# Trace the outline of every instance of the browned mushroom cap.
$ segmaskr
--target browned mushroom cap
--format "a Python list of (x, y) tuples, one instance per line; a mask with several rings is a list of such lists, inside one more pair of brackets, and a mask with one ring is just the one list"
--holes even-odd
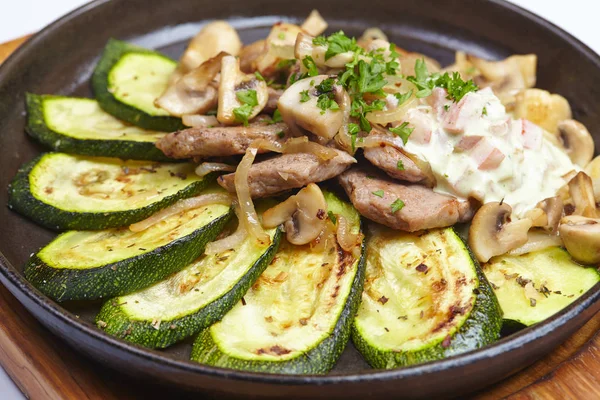
[(585, 126), (579, 122), (571, 119), (570, 119), (559, 122), (558, 127), (558, 132), (562, 146), (568, 155), (572, 162), (582, 167), (584, 167), (592, 160), (594, 152), (594, 142), (589, 132)]
[(533, 88), (523, 90), (516, 94), (513, 106), (513, 117), (526, 119), (536, 124), (552, 134), (558, 134), (558, 126), (560, 121), (566, 120), (572, 118), (572, 112), (568, 101), (563, 97), (557, 94), (551, 94), (547, 91)]
[(600, 217), (599, 213), (596, 206), (592, 181), (590, 177), (585, 172), (581, 171), (573, 178), (568, 183), (571, 200), (575, 208), (574, 213), (572, 214), (590, 218), (596, 218)]
[(512, 221), (510, 217), (513, 209), (506, 203), (491, 202), (484, 205), (478, 210), (473, 219), (469, 232), (469, 245), (477, 259), (481, 262), (486, 262), (494, 256), (501, 255), (526, 243), (528, 239), (527, 234), (532, 225), (532, 221), (528, 218)]
[(311, 183), (296, 194), (274, 207), (264, 212), (262, 219), (263, 225), (267, 228), (273, 228), (281, 224), (284, 224), (287, 240), (291, 243), (297, 245), (302, 245), (310, 243), (318, 237), (325, 227), (327, 212), (327, 203), (319, 187), (315, 184)]
[(574, 259), (584, 264), (596, 264), (600, 263), (600, 219), (587, 218), (579, 216), (569, 216), (563, 218), (559, 227), (559, 233), (567, 250)]
[(225, 52), (235, 56), (237, 56), (242, 46), (242, 43), (235, 29), (228, 23), (224, 21), (216, 21), (206, 24), (190, 42), (187, 48), (180, 59), (178, 66), (170, 81), (172, 83), (176, 82), (180, 77), (221, 52)]
[(221, 68), (221, 61), (228, 53), (222, 52), (216, 56), (206, 61), (202, 64), (184, 75), (179, 79), (168, 87), (166, 90), (155, 102), (157, 106), (169, 112), (171, 115), (180, 117), (187, 114), (203, 114), (217, 106), (217, 90), (214, 86), (214, 80)]

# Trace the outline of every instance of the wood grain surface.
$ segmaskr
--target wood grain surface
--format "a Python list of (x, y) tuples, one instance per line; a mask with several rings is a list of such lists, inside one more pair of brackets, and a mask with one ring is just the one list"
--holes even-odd
[[(59, 399), (134, 399), (133, 392), (145, 398), (152, 392), (145, 389), (141, 390), (122, 378), (79, 355), (37, 322), (21, 304), (0, 284), (0, 359), (0, 363), (27, 397), (34, 400)], [(560, 347), (520, 373), (474, 395), (473, 398), (484, 400), (506, 398), (513, 400), (534, 399), (600, 399), (600, 313), (592, 318), (588, 323)], [(0, 45), (0, 63), (28, 38), (24, 37)]]

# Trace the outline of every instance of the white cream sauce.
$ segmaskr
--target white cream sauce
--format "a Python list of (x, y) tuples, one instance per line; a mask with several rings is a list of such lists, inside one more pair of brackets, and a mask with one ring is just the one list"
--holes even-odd
[(429, 162), (437, 181), (435, 192), (448, 194), (464, 199), (471, 197), (484, 203), (503, 200), (512, 207), (515, 214), (520, 217), (543, 199), (555, 196), (558, 190), (566, 183), (563, 176), (569, 172), (578, 169), (564, 152), (545, 138), (543, 130), (530, 122), (522, 120), (513, 120), (499, 100), (489, 88), (466, 94), (458, 104), (444, 98), (446, 93), (437, 88), (435, 93), (428, 99), (429, 105), (411, 109), (405, 118), (415, 126), (415, 138), (412, 134), (405, 147), (407, 151), (416, 155)]

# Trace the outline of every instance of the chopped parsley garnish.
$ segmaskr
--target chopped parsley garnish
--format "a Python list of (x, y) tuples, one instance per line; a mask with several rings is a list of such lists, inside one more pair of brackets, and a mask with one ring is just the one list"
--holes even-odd
[(488, 115), (487, 108), (485, 107), (483, 107), (482, 114), (482, 116), (486, 116)]
[(403, 94), (397, 93), (394, 94), (394, 95), (398, 101), (398, 106), (402, 105), (403, 104), (412, 96), (413, 92), (411, 89), (409, 92)]
[(234, 109), (233, 112), (234, 116), (235, 116), (237, 121), (242, 122), (247, 127), (249, 118), (252, 113), (254, 107), (248, 104), (245, 104), (241, 106)]
[(286, 69), (291, 67), (295, 65), (296, 63), (296, 59), (285, 59), (278, 62), (277, 67), (279, 69)]
[(445, 105), (444, 106), (444, 110), (447, 111), (448, 111), (450, 107), (451, 106), (447, 104)]
[[(386, 49), (381, 48), (374, 51), (368, 52), (357, 45), (355, 38), (349, 38), (341, 31), (328, 37), (320, 36), (312, 40), (315, 45), (327, 47), (325, 55), (326, 60), (339, 54), (349, 52), (353, 53), (353, 60), (345, 65), (344, 69), (338, 76), (338, 82), (349, 94), (351, 101), (351, 107), (350, 116), (358, 120), (358, 124), (354, 124), (350, 129), (354, 144), (358, 131), (354, 132), (357, 128), (365, 132), (370, 132), (372, 128), (366, 117), (367, 113), (384, 110), (386, 103), (382, 98), (386, 95), (383, 90), (387, 83), (385, 76), (398, 74), (399, 64), (397, 59), (399, 55), (393, 45), (389, 46), (390, 56), (385, 57)], [(406, 101), (412, 96), (412, 92), (396, 95), (400, 104)], [(322, 99), (320, 105), (325, 106), (326, 100)], [(369, 100), (365, 100), (365, 94), (369, 95)], [(321, 94), (327, 90), (318, 89)], [(370, 101), (373, 97), (377, 98)]]
[(273, 114), (272, 119), (267, 123), (270, 125), (280, 122), (283, 120), (281, 114), (278, 109), (276, 109)]
[(310, 56), (306, 56), (302, 61), (304, 67), (309, 71), (307, 72), (308, 76), (315, 76), (319, 74), (319, 72), (315, 63), (312, 57)]
[(397, 163), (397, 169), (400, 170), (405, 170), (405, 168), (403, 164), (403, 162), (400, 158)]
[(265, 79), (259, 71), (255, 71), (254, 74), (258, 80), (259, 79), (261, 81), (265, 81)]
[(337, 218), (335, 214), (331, 211), (328, 211), (328, 217), (332, 222), (335, 225), (337, 222)]
[(257, 94), (256, 90), (250, 89), (246, 90), (241, 90), (236, 92), (236, 96), (238, 100), (242, 103), (242, 106), (238, 107), (233, 110), (233, 113), (237, 121), (242, 122), (245, 126), (248, 125), (249, 118), (253, 111), (253, 108), (258, 105)]
[(448, 94), (447, 98), (456, 102), (460, 101), (467, 93), (478, 90), (477, 86), (472, 80), (464, 81), (458, 72), (454, 72), (451, 77), (447, 72), (442, 75), (438, 73), (429, 74), (426, 64), (424, 59), (417, 59), (415, 63), (415, 75), (407, 77), (407, 80), (415, 84), (418, 90), (416, 95), (419, 99), (431, 95), (432, 91), (436, 86), (447, 90)]
[(372, 192), (372, 194), (381, 198), (385, 197), (384, 196), (384, 191), (380, 189), (381, 190), (378, 190), (374, 192)]
[(409, 137), (412, 133), (414, 130), (414, 128), (410, 128), (408, 127), (409, 123), (407, 122), (403, 122), (402, 124), (397, 127), (392, 127), (387, 129), (391, 132), (399, 136), (402, 140), (405, 146), (407, 142)]
[(283, 131), (281, 131), (277, 133), (278, 138), (283, 138), (285, 136), (285, 132)]
[(300, 92), (300, 102), (302, 103), (307, 102), (310, 100), (310, 96), (308, 90), (305, 90)]
[(395, 213), (400, 210), (405, 206), (405, 203), (400, 199), (396, 199), (391, 205), (391, 209), (392, 213)]
[(285, 33), (282, 32), (278, 34), (278, 38), (282, 40), (284, 40), (286, 36)]
[(258, 105), (257, 94), (256, 90), (250, 89), (246, 90), (241, 90), (236, 92), (236, 96), (237, 98), (241, 103), (249, 105), (253, 107)]
[(325, 55), (325, 60), (328, 60), (336, 55), (350, 51), (356, 51), (360, 49), (356, 42), (356, 38), (350, 38), (345, 35), (342, 30), (327, 37), (320, 36), (313, 39), (313, 44), (323, 46), (328, 46)]
[(323, 80), (320, 84), (316, 85), (315, 87), (319, 95), (317, 102), (317, 106), (322, 110), (320, 114), (324, 114), (326, 110), (339, 110), (339, 106), (334, 99), (335, 96), (333, 91), (335, 83), (335, 79), (331, 78), (328, 78)]

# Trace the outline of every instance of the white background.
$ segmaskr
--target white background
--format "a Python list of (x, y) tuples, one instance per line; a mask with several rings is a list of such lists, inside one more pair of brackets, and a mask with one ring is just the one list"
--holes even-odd
[[(513, 2), (538, 14), (566, 30), (581, 40), (600, 54), (600, 35), (596, 34), (598, 30), (598, 19), (597, 14), (600, 10), (600, 6), (597, 0), (513, 0)], [(53, 20), (87, 2), (83, 0), (0, 0), (0, 43), (37, 31)], [(0, 367), (0, 400), (25, 399)], [(198, 0), (199, 4), (202, 0)]]

